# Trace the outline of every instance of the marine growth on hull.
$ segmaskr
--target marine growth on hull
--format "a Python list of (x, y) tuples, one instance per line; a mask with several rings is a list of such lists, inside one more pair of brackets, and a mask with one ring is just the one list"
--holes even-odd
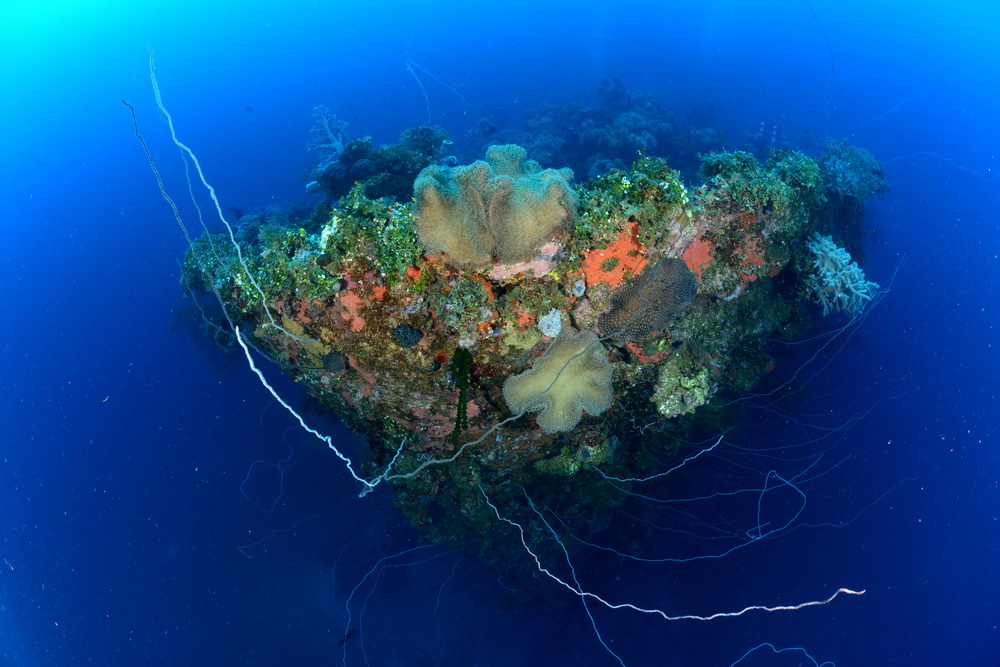
[(860, 314), (879, 289), (859, 267), (864, 202), (886, 190), (881, 165), (866, 150), (835, 141), (809, 155), (787, 146), (743, 142), (745, 150), (723, 152), (721, 131), (678, 124), (660, 105), (609, 103), (599, 106), (547, 105), (533, 115), (516, 143), (491, 142), (488, 130), (464, 140), (476, 154), (460, 161), (444, 129), (425, 126), (406, 131), (396, 144), (374, 147), (368, 139), (347, 141), (344, 124), (320, 107), (311, 147), (318, 156), (309, 209), (242, 216), (233, 222), (239, 254), (228, 234), (201, 236), (185, 259), (183, 284), (200, 301), (213, 291), (248, 339), (342, 421), (366, 436), (365, 470), (392, 485), (399, 508), (429, 540), (443, 541), (509, 572), (529, 565), (486, 499), (528, 527), (539, 523), (528, 498), (540, 499), (571, 528), (622, 502), (630, 479), (654, 475), (689, 453), (684, 443), (713, 437), (739, 422), (732, 400), (747, 394), (779, 362), (772, 341), (798, 338), (823, 316), (846, 319)]

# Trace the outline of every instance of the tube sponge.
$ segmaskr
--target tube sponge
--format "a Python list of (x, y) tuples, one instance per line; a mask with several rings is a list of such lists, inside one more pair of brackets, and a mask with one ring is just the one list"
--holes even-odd
[(509, 377), (504, 383), (503, 392), (506, 401), (512, 412), (519, 415), (529, 412), (540, 412), (536, 423), (547, 433), (570, 431), (578, 424), (583, 410), (595, 416), (607, 410), (611, 402), (611, 366), (605, 349), (594, 332), (565, 327), (542, 356), (534, 361), (531, 368), (518, 375)]
[(526, 151), (516, 144), (489, 147), (485, 160), (454, 168), (432, 165), (421, 171), (414, 184), (414, 221), (419, 240), (428, 254), (448, 253), (449, 263), (468, 268), (480, 268), (494, 261), (507, 264), (530, 260), (547, 238), (564, 227), (575, 215), (578, 198), (568, 182), (574, 177), (570, 169), (541, 169), (537, 162), (526, 159)]

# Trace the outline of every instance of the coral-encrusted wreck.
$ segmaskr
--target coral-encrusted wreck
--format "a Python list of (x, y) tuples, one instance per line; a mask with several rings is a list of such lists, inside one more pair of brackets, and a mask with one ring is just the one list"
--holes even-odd
[(232, 318), (308, 392), (368, 439), (367, 473), (381, 475), (400, 451), (386, 477), (404, 513), (430, 539), (444, 541), (506, 569), (517, 567), (508, 527), (497, 522), (486, 495), (526, 526), (536, 522), (525, 497), (541, 499), (572, 526), (621, 501), (623, 493), (594, 469), (626, 479), (663, 470), (695, 428), (722, 429), (721, 397), (744, 395), (774, 364), (766, 340), (795, 337), (808, 326), (816, 262), (806, 246), (812, 235), (829, 235), (841, 245), (858, 244), (856, 220), (843, 220), (845, 210), (860, 216), (862, 201), (847, 207), (837, 186), (850, 175), (829, 173), (830, 160), (815, 160), (792, 150), (775, 150), (763, 164), (746, 152), (703, 155), (702, 184), (689, 189), (663, 159), (642, 156), (629, 170), (614, 169), (584, 185), (573, 186), (570, 170), (543, 169), (515, 145), (490, 148), (487, 161), (453, 168), (431, 164), (418, 176), (415, 203), (369, 199), (360, 184), (308, 229), (281, 218), (244, 217), (237, 236), (252, 282), (227, 235), (199, 238), (185, 265), (186, 285), (219, 294)]

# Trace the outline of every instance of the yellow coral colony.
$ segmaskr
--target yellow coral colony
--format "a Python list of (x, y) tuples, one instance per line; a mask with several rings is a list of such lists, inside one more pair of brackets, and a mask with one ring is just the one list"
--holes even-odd
[(573, 175), (570, 169), (542, 169), (534, 160), (527, 160), (525, 149), (515, 145), (491, 146), (487, 151), (486, 160), (451, 169), (437, 165), (426, 167), (414, 183), (414, 213), (415, 227), (421, 243), (429, 256), (447, 252), (450, 264), (467, 268), (480, 268), (492, 262), (513, 263), (530, 260), (538, 248), (553, 234), (564, 227), (576, 215), (577, 195), (569, 185)]
[(531, 368), (518, 375), (509, 377), (503, 387), (504, 398), (513, 413), (541, 412), (537, 418), (537, 425), (548, 433), (570, 431), (578, 424), (583, 410), (592, 415), (602, 414), (610, 405), (612, 395), (611, 384), (611, 366), (605, 349), (594, 332), (565, 327), (543, 355), (534, 361)]

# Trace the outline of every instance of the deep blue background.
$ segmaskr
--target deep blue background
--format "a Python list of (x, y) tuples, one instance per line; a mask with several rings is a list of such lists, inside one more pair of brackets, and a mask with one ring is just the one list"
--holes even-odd
[[(121, 99), (134, 103), (144, 132), (175, 197), (184, 196), (183, 171), (156, 112), (147, 71), (147, 44), (155, 49), (160, 86), (184, 141), (197, 152), (225, 207), (288, 206), (304, 192), (311, 107), (325, 103), (351, 124), (351, 135), (392, 142), (402, 129), (427, 121), (428, 106), (406, 63), (410, 58), (441, 81), (424, 78), (432, 121), (461, 136), (486, 111), (501, 110), (513, 125), (540, 102), (590, 97), (603, 76), (615, 76), (673, 106), (712, 101), (733, 138), (771, 119), (789, 136), (806, 131), (863, 145), (885, 163), (892, 191), (869, 207), (866, 272), (884, 285), (905, 257), (891, 291), (833, 363), (814, 379), (801, 415), (867, 415), (838, 439), (835, 457), (852, 456), (823, 479), (840, 490), (834, 503), (815, 498), (813, 522), (857, 519), (845, 527), (803, 529), (716, 562), (581, 572), (589, 584), (615, 597), (684, 614), (823, 598), (839, 586), (868, 589), (867, 595), (796, 613), (760, 614), (709, 623), (667, 622), (626, 611), (594, 613), (605, 640), (628, 664), (728, 665), (763, 641), (842, 665), (999, 664), (1000, 457), (997, 444), (998, 194), (1000, 11), (993, 2), (812, 2), (835, 61), (808, 6), (802, 1), (669, 3), (421, 3), (227, 2), (4, 2), (0, 3), (0, 284), (3, 298), (0, 379), (0, 650), (3, 665), (339, 664), (346, 597), (379, 558), (418, 545), (387, 497), (355, 498), (357, 489), (328, 451), (297, 429), (235, 355), (225, 356), (187, 332), (171, 312), (184, 304), (177, 284), (184, 240), (156, 188)], [(399, 565), (361, 587), (349, 607), (362, 636), (350, 642), (348, 662), (388, 665), (618, 664), (600, 646), (578, 601), (553, 587), (551, 604), (517, 600), (476, 564), (435, 546), (397, 559)], [(271, 514), (254, 507), (240, 491), (269, 508), (279, 474), (272, 465), (290, 455), (281, 499)], [(803, 654), (758, 655), (741, 665), (802, 665)], [(309, 420), (357, 452), (348, 433), (313, 412)], [(747, 438), (767, 444), (771, 421), (748, 425)], [(270, 378), (298, 406), (302, 396), (271, 367)]]

